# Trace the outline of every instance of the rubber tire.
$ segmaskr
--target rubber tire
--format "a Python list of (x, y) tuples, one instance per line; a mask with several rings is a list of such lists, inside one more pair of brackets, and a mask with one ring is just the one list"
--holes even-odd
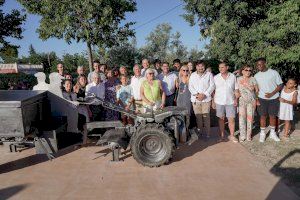
[[(172, 157), (175, 150), (175, 147), (174, 140), (170, 133), (166, 131), (162, 125), (156, 124), (147, 124), (144, 126), (139, 128), (138, 132), (137, 132), (132, 136), (130, 141), (131, 151), (133, 156), (136, 161), (144, 166), (153, 167), (158, 167), (160, 166), (168, 163)], [(146, 151), (144, 145), (145, 141), (151, 141), (146, 139), (148, 138), (146, 137), (154, 138), (153, 137), (159, 141), (159, 145), (161, 145), (161, 149), (156, 153), (154, 155), (150, 155)], [(158, 155), (161, 154), (163, 155)]]

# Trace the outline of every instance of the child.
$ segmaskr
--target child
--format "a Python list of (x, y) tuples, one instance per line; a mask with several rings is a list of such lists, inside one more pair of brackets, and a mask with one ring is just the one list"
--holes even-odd
[(291, 126), (291, 122), (293, 119), (293, 106), (297, 104), (297, 92), (296, 88), (297, 84), (296, 80), (293, 78), (289, 78), (283, 90), (282, 91), (279, 99), (280, 103), (279, 119), (284, 121), (284, 138), (288, 139)]
[[(117, 103), (127, 110), (132, 110), (133, 108), (133, 100), (134, 100), (132, 87), (129, 85), (128, 84), (128, 79), (126, 75), (120, 75), (121, 86), (120, 87), (117, 91), (117, 95), (116, 93), (117, 99)], [(133, 124), (133, 122), (131, 118), (124, 115), (121, 116), (124, 125), (129, 124)]]

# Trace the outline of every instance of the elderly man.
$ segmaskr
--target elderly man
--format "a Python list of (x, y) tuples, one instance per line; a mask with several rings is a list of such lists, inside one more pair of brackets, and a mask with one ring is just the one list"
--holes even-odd
[(191, 101), (193, 106), (193, 110), (195, 114), (198, 131), (200, 133), (205, 131), (207, 139), (210, 135), (210, 110), (212, 97), (211, 96), (215, 88), (214, 78), (213, 77), (212, 73), (206, 71), (206, 63), (201, 60), (196, 63), (196, 71), (191, 74), (189, 82), (189, 89), (191, 93)]
[(141, 112), (143, 111), (142, 100), (140, 92), (140, 90), (142, 83), (145, 79), (145, 78), (141, 76), (141, 70), (138, 64), (135, 64), (133, 68), (134, 75), (131, 78), (130, 84), (133, 90), (133, 95), (135, 103), (136, 110), (137, 112)]
[(121, 66), (119, 69), (119, 74), (122, 75), (127, 76), (128, 72), (127, 74), (127, 68), (125, 66)]
[(166, 99), (165, 106), (174, 106), (175, 100), (176, 85), (178, 85), (178, 78), (176, 74), (169, 71), (169, 63), (167, 62), (163, 62), (162, 67), (162, 72), (163, 73), (159, 74), (157, 78), (161, 81), (163, 89), (166, 95)]
[(103, 99), (104, 99), (105, 95), (105, 87), (103, 82), (101, 82), (101, 79), (98, 73), (95, 72), (91, 74), (92, 78), (92, 82), (90, 83), (86, 86), (86, 90), (87, 96), (90, 94), (95, 94), (98, 98)]
[[(150, 68), (150, 65), (148, 59), (143, 59), (142, 62), (142, 67), (143, 67), (141, 71), (141, 74), (144, 78), (146, 74), (146, 70)], [(157, 72), (154, 68), (154, 73), (155, 77), (159, 74)]]
[[(101, 99), (104, 99), (105, 97), (105, 83), (101, 82), (101, 80), (99, 75), (100, 74), (96, 72), (91, 74), (92, 80), (92, 82), (87, 85), (86, 88), (86, 96), (90, 96), (88, 95), (93, 94), (97, 97)], [(91, 111), (93, 116), (92, 115), (93, 120), (104, 120), (104, 117), (105, 115), (103, 107), (99, 105), (90, 105), (89, 107)]]
[(216, 114), (219, 119), (219, 125), (221, 137), (221, 141), (224, 139), (225, 125), (225, 116), (228, 120), (228, 124), (230, 133), (230, 137), (229, 137), (232, 142), (237, 143), (238, 141), (234, 135), (235, 127), (235, 119), (237, 107), (238, 87), (235, 75), (229, 72), (228, 73), (229, 65), (225, 62), (221, 62), (219, 65), (219, 69), (220, 73), (215, 76), (214, 80), (216, 87), (215, 93), (214, 97), (213, 108), (216, 108)]
[(254, 77), (256, 80), (258, 85), (259, 91), (257, 105), (258, 105), (257, 109), (260, 116), (260, 128), (261, 128), (259, 141), (264, 143), (266, 136), (265, 130), (266, 126), (266, 119), (269, 115), (270, 131), (270, 138), (277, 142), (280, 141), (275, 131), (276, 121), (276, 117), (279, 111), (279, 93), (282, 88), (282, 80), (278, 72), (272, 69), (268, 69), (266, 65), (266, 58), (259, 58), (256, 63), (257, 67), (259, 71)]
[(97, 60), (96, 59), (93, 63), (93, 65), (94, 71), (89, 73), (88, 76), (88, 83), (91, 83), (92, 81), (92, 73), (94, 73), (94, 72), (99, 74), (101, 81), (104, 82), (106, 81), (106, 77), (105, 74), (100, 71), (100, 65), (101, 65), (99, 61)]

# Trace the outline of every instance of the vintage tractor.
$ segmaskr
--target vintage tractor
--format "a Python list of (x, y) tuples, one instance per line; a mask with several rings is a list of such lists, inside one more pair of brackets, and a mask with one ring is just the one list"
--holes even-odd
[(84, 104), (100, 105), (107, 109), (111, 109), (117, 111), (134, 119), (134, 124), (124, 126), (120, 121), (100, 122), (93, 122), (87, 123), (87, 130), (90, 131), (96, 128), (107, 128), (107, 131), (102, 135), (97, 143), (99, 145), (108, 145), (112, 151), (114, 161), (119, 161), (120, 148), (127, 149), (130, 145), (131, 152), (135, 160), (142, 165), (150, 167), (157, 167), (169, 162), (172, 157), (175, 150), (178, 145), (181, 135), (186, 135), (187, 133), (186, 120), (189, 118), (187, 110), (175, 106), (167, 107), (162, 110), (153, 111), (149, 113), (141, 114), (137, 114), (132, 110), (127, 111), (121, 107), (111, 103), (106, 102), (94, 96), (91, 96), (80, 100)]
[[(171, 158), (179, 142), (181, 136), (187, 134), (186, 121), (188, 117), (186, 110), (178, 107), (170, 107), (144, 114), (137, 114), (132, 110), (125, 110), (119, 106), (102, 100), (91, 94), (84, 99), (80, 99), (76, 102), (68, 101), (62, 97), (61, 92), (59, 88), (51, 89), (48, 91), (0, 91), (0, 138), (2, 142), (9, 142), (11, 151), (15, 151), (24, 144), (33, 143), (37, 153), (46, 154), (50, 160), (54, 158), (58, 150), (75, 143), (79, 141), (83, 138), (83, 144), (88, 135), (94, 132), (100, 137), (97, 143), (99, 145), (107, 145), (112, 150), (113, 160), (118, 161), (121, 150), (130, 147), (133, 156), (136, 161), (144, 166), (157, 167), (167, 163)], [(105, 108), (117, 111), (134, 119), (134, 124), (125, 126), (119, 121), (93, 121), (85, 124), (83, 129), (79, 129), (79, 120), (78, 106), (87, 104), (101, 106)]]

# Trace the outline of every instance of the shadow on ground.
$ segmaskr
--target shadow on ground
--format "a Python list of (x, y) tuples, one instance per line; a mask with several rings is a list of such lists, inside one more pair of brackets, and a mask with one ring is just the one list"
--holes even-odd
[(267, 199), (276, 199), (278, 189), (282, 183), (282, 182), (286, 184), (297, 194), (299, 198), (296, 199), (300, 199), (300, 169), (298, 168), (288, 167), (284, 167), (282, 166), (284, 162), (297, 154), (300, 154), (300, 149), (295, 149), (289, 153), (285, 156), (270, 169), (270, 172), (279, 177), (280, 177), (280, 181), (275, 185), (273, 189), (268, 196)]
[[(45, 154), (34, 154), (36, 155), (32, 155), (22, 158), (6, 163), (0, 165), (0, 174), (6, 173), (17, 170), (32, 166), (34, 165), (48, 161), (50, 161), (51, 162)], [(75, 146), (71, 146), (61, 150), (57, 153), (55, 155), (56, 158), (70, 153), (76, 150)]]
[(0, 196), (1, 200), (4, 200), (9, 199), (16, 194), (21, 191), (25, 189), (28, 185), (29, 184), (23, 184), (19, 185), (8, 187), (1, 189), (0, 190)]

